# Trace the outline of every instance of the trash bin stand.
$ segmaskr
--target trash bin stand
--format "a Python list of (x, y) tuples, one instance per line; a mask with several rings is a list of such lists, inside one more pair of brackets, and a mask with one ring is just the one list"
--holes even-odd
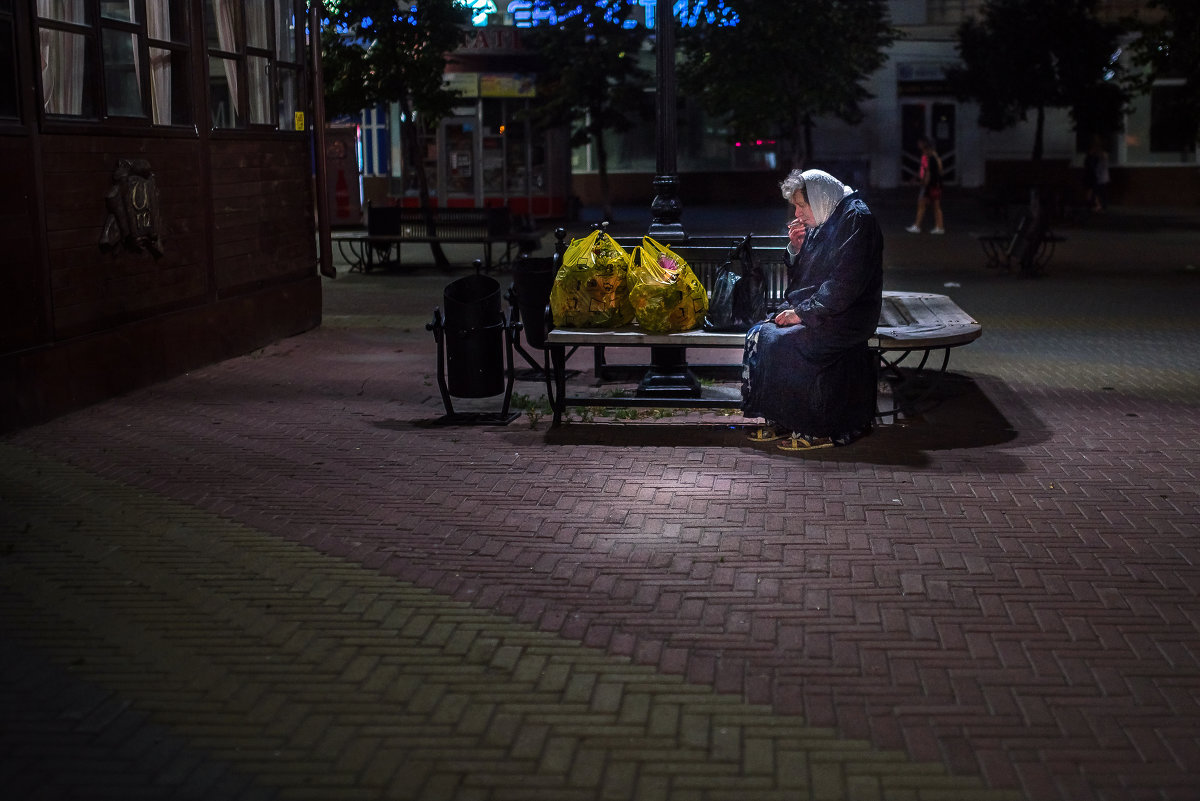
[(519, 413), (510, 411), (515, 374), (513, 363), (513, 329), (521, 324), (514, 319), (504, 320), (497, 324), (503, 326), (506, 360), (506, 382), (502, 407), (499, 412), (455, 412), (446, 377), (446, 328), (440, 307), (435, 309), (432, 322), (426, 325), (426, 329), (432, 331), (437, 345), (437, 371), (436, 378), (446, 414), (434, 421), (434, 425), (506, 425), (518, 417)]

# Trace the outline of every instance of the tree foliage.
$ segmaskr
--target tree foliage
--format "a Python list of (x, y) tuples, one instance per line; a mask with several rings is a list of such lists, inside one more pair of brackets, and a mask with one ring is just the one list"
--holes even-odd
[(876, 0), (724, 0), (716, 10), (702, 0), (687, 4), (696, 27), (683, 29), (679, 40), (685, 60), (681, 67), (681, 86), (700, 97), (710, 115), (728, 119), (736, 136), (773, 137), (784, 142), (793, 167), (801, 167), (812, 154), (812, 131), (818, 118), (831, 115), (852, 124), (862, 120), (861, 103), (871, 97), (863, 82), (886, 61), (886, 51), (900, 34), (888, 21), (886, 1)]
[(548, 23), (531, 28), (525, 36), (526, 45), (537, 51), (542, 61), (538, 82), (539, 101), (533, 113), (533, 124), (543, 127), (567, 126), (572, 146), (595, 144), (605, 215), (611, 214), (605, 131), (624, 132), (651, 115), (652, 103), (645, 90), (652, 85), (652, 76), (638, 61), (646, 35), (643, 26), (625, 26), (638, 4), (633, 0), (540, 0), (535, 4), (542, 13), (552, 10)]
[(1144, 71), (1134, 76), (1134, 84), (1140, 91), (1148, 92), (1156, 81), (1162, 79), (1183, 79), (1183, 86), (1176, 91), (1173, 106), (1164, 112), (1180, 121), (1185, 132), (1190, 131), (1190, 142), (1195, 143), (1200, 136), (1200, 4), (1193, 0), (1149, 0), (1147, 5), (1151, 12), (1159, 12), (1160, 16), (1153, 21), (1136, 26), (1140, 36), (1133, 44), (1134, 63)]
[(327, 106), (334, 113), (355, 113), (376, 103), (405, 102), (413, 104), (422, 113), (435, 119), (445, 116), (453, 105), (457, 94), (443, 86), (447, 54), (461, 45), (469, 13), (453, 0), (424, 0), (416, 5), (394, 0), (324, 0), (325, 14), (322, 37)]
[(960, 100), (974, 100), (980, 104), (979, 124), (993, 130), (1002, 130), (1027, 119), (1031, 110), (1037, 116), (1032, 154), (1033, 161), (1040, 162), (1044, 146), (1045, 111), (1049, 108), (1069, 108), (1078, 130), (1100, 134), (1119, 130), (1128, 95), (1121, 83), (1117, 57), (1122, 26), (1100, 20), (1096, 13), (1097, 0), (987, 0), (978, 19), (967, 20), (958, 29), (958, 47), (963, 66), (947, 75)]
[[(435, 129), (436, 123), (450, 112), (458, 93), (443, 87), (447, 55), (461, 44), (470, 14), (452, 0), (421, 0), (417, 5), (396, 0), (323, 0), (325, 13), (322, 28), (322, 53), (326, 106), (330, 114), (356, 114), (379, 103), (398, 103), (401, 110), (401, 140), (404, 144), (403, 161), (407, 174), (416, 177), (421, 206), (430, 209), (430, 191), (423, 163), (426, 137)], [(436, 263), (443, 265), (447, 260), (436, 242), (432, 247)]]

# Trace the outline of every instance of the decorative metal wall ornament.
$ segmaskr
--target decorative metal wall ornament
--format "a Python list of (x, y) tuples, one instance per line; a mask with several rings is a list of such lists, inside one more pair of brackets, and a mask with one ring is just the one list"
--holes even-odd
[(144, 159), (119, 159), (113, 174), (113, 184), (104, 200), (109, 212), (100, 239), (100, 247), (106, 251), (113, 251), (122, 246), (128, 251), (141, 253), (148, 252), (156, 258), (163, 256), (160, 231), (159, 200), (154, 174), (148, 161)]

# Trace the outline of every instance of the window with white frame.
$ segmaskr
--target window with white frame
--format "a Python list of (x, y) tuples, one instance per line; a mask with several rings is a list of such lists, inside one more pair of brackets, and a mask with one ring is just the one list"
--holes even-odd
[(390, 142), (386, 106), (379, 105), (372, 108), (363, 110), (361, 116), (362, 151), (361, 160), (363, 176), (384, 177), (389, 175)]

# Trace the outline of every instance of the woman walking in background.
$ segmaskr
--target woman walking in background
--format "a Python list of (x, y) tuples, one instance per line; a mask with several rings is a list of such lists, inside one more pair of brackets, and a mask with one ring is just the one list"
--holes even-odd
[(909, 233), (920, 233), (927, 206), (932, 206), (934, 218), (934, 226), (930, 233), (938, 235), (945, 233), (942, 207), (941, 206), (943, 165), (931, 139), (922, 135), (918, 140), (918, 145), (922, 152), (919, 176), (920, 186), (915, 223), (906, 229)]

